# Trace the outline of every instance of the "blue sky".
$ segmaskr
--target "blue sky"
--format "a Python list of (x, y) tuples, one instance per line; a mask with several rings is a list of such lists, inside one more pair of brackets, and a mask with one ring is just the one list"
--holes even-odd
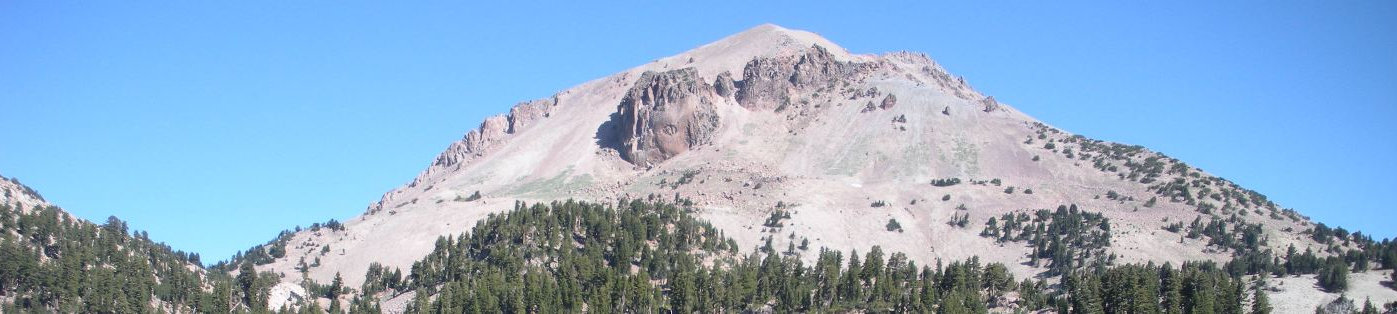
[(744, 2), (702, 1), (671, 5), (655, 2), (478, 4), (455, 2), (378, 3), (333, 1), (176, 3), (0, 1), (0, 174), (18, 178), (76, 215), (98, 222), (113, 214), (175, 247), (200, 253), (206, 261), (220, 260), (296, 225), (354, 217), (386, 191), (410, 180), (443, 149), (486, 116), (503, 112), (515, 102), (548, 96), (561, 89), (701, 45), (765, 22), (814, 31), (859, 54), (906, 50), (925, 52), (984, 92), (1050, 124), (1094, 138), (1145, 145), (1259, 191), (1322, 222), (1385, 237), (1397, 236), (1390, 193), (1397, 166), (1397, 1), (1297, 2), (1000, 2)]

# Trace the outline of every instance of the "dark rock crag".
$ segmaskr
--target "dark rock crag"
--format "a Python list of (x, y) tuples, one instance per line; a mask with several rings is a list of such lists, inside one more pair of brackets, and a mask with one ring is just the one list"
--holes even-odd
[(719, 97), (713, 86), (703, 82), (693, 67), (662, 72), (645, 71), (623, 98), (617, 108), (617, 127), (620, 143), (619, 151), (623, 158), (635, 165), (646, 166), (657, 164), (697, 146), (709, 143), (719, 125), (719, 118), (716, 112), (714, 100)]

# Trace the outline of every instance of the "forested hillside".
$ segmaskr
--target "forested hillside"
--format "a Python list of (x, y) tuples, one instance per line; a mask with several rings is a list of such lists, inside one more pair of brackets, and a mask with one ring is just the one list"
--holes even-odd
[(99, 225), (75, 218), (52, 206), (35, 206), (24, 211), (7, 204), (0, 204), (0, 299), (4, 313), (39, 312), (84, 313), (139, 313), (182, 312), (221, 313), (249, 310), (248, 304), (265, 306), (266, 289), (277, 280), (271, 273), (234, 279), (220, 273), (204, 271), (197, 254), (175, 250), (162, 243), (152, 241), (145, 232), (131, 232), (126, 223), (114, 217)]
[[(1337, 258), (1316, 258), (1311, 254), (1290, 254), (1284, 259), (1256, 265), (1251, 254), (1222, 266), (1208, 261), (1176, 265), (1135, 264), (1113, 265), (1106, 259), (1070, 264), (1069, 260), (1088, 258), (1078, 254), (1044, 254), (1055, 265), (1053, 273), (1033, 278), (1014, 279), (1003, 264), (982, 262), (977, 258), (918, 266), (902, 252), (887, 252), (874, 245), (863, 254), (819, 249), (819, 258), (812, 266), (794, 255), (800, 246), (740, 248), (711, 226), (692, 217), (686, 207), (652, 198), (648, 201), (622, 201), (614, 206), (574, 201), (527, 205), (518, 202), (512, 211), (484, 219), (467, 234), (439, 239), (433, 252), (413, 265), (404, 278), (400, 270), (372, 268), (349, 312), (376, 312), (382, 308), (377, 299), (410, 298), (407, 313), (483, 313), (506, 312), (556, 313), (581, 311), (624, 312), (871, 312), (977, 313), (1049, 310), (1066, 313), (1270, 313), (1265, 277), (1275, 274), (1318, 272), (1346, 276), (1350, 264), (1367, 262)], [(1040, 243), (1068, 243), (1082, 239), (1071, 234), (1094, 231), (1101, 217), (1073, 208), (1039, 212), (1027, 230), (1041, 230), (1023, 238)], [(1372, 244), (1374, 248), (1391, 252), (1391, 244)], [(1340, 283), (1330, 289), (1344, 289)]]

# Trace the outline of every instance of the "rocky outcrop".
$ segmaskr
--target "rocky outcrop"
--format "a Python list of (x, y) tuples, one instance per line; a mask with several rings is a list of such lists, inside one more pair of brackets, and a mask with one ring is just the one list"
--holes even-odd
[[(432, 168), (441, 168), (455, 166), (465, 161), (474, 155), (482, 154), (488, 146), (501, 140), (508, 135), (516, 133), (535, 124), (543, 119), (551, 116), (553, 110), (558, 105), (557, 96), (547, 99), (542, 99), (519, 103), (512, 107), (508, 115), (499, 115), (490, 117), (483, 121), (478, 128), (469, 132), (460, 140), (451, 144), (444, 152), (440, 154), (432, 164)], [(429, 167), (428, 173), (433, 172)]]
[(619, 150), (623, 158), (636, 165), (647, 166), (657, 164), (699, 145), (708, 143), (720, 124), (713, 100), (716, 95), (713, 87), (701, 81), (695, 69), (686, 68), (662, 72), (644, 72), (625, 96), (617, 107), (616, 123), (620, 144)]
[(987, 113), (996, 111), (1000, 108), (1000, 104), (992, 97), (994, 96), (989, 96), (979, 102), (982, 104), (983, 108), (982, 110)]
[(893, 94), (888, 94), (881, 102), (879, 108), (885, 110), (893, 108), (897, 102), (897, 97)]
[[(462, 139), (452, 143), (441, 153), (436, 158), (430, 166), (416, 177), (407, 187), (415, 187), (438, 174), (456, 170), (474, 158), (484, 155), (489, 149), (510, 135), (538, 124), (542, 120), (551, 116), (553, 111), (559, 104), (557, 96), (550, 98), (521, 102), (512, 107), (508, 115), (498, 115), (486, 118), (477, 128), (468, 132)], [(378, 211), (393, 203), (397, 195), (402, 193), (405, 189), (399, 188), (384, 195), (380, 200), (369, 207), (369, 213)]]
[(818, 86), (824, 85), (838, 78), (846, 78), (855, 67), (850, 64), (836, 61), (829, 51), (823, 47), (815, 45), (799, 58), (793, 67), (793, 71), (789, 81), (797, 87)]
[(743, 70), (743, 78), (740, 83), (739, 88), (735, 94), (735, 98), (740, 105), (751, 110), (770, 110), (789, 102), (788, 95), (791, 84), (789, 79), (790, 71), (780, 64), (777, 59), (767, 58), (757, 58), (747, 63)]
[(508, 120), (509, 124), (508, 133), (513, 134), (529, 126), (532, 126), (534, 122), (550, 116), (554, 107), (557, 105), (557, 97), (546, 99), (542, 99), (519, 103), (510, 109)]
[(727, 71), (725, 71), (716, 76), (713, 86), (715, 91), (719, 96), (726, 97), (732, 96), (737, 90), (736, 83), (733, 79), (731, 73)]
[(828, 50), (818, 45), (814, 45), (802, 54), (789, 56), (756, 58), (746, 64), (743, 70), (743, 77), (735, 96), (740, 105), (751, 110), (771, 110), (790, 104), (790, 96), (795, 90), (809, 88), (830, 87), (839, 80), (848, 79), (863, 69), (863, 64), (837, 61)]
[(453, 166), (462, 162), (475, 153), (483, 151), (486, 146), (502, 138), (509, 133), (509, 118), (503, 115), (488, 117), (478, 128), (467, 133), (462, 140), (452, 143), (433, 163), (432, 167), (444, 167)]

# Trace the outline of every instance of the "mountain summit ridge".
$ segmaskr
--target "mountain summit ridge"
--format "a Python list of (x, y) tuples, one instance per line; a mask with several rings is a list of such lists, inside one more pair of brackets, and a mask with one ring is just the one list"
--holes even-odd
[[(829, 50), (834, 57), (841, 61), (869, 61), (873, 56), (855, 55), (831, 41), (814, 33), (789, 29), (773, 24), (762, 24), (718, 40), (669, 57), (658, 59), (655, 63), (667, 67), (672, 67), (676, 64), (693, 66), (700, 71), (700, 76), (710, 78), (724, 71), (735, 73), (741, 73), (743, 66), (753, 58), (784, 56), (801, 53), (806, 49), (817, 45)], [(645, 70), (657, 70), (651, 68)]]

